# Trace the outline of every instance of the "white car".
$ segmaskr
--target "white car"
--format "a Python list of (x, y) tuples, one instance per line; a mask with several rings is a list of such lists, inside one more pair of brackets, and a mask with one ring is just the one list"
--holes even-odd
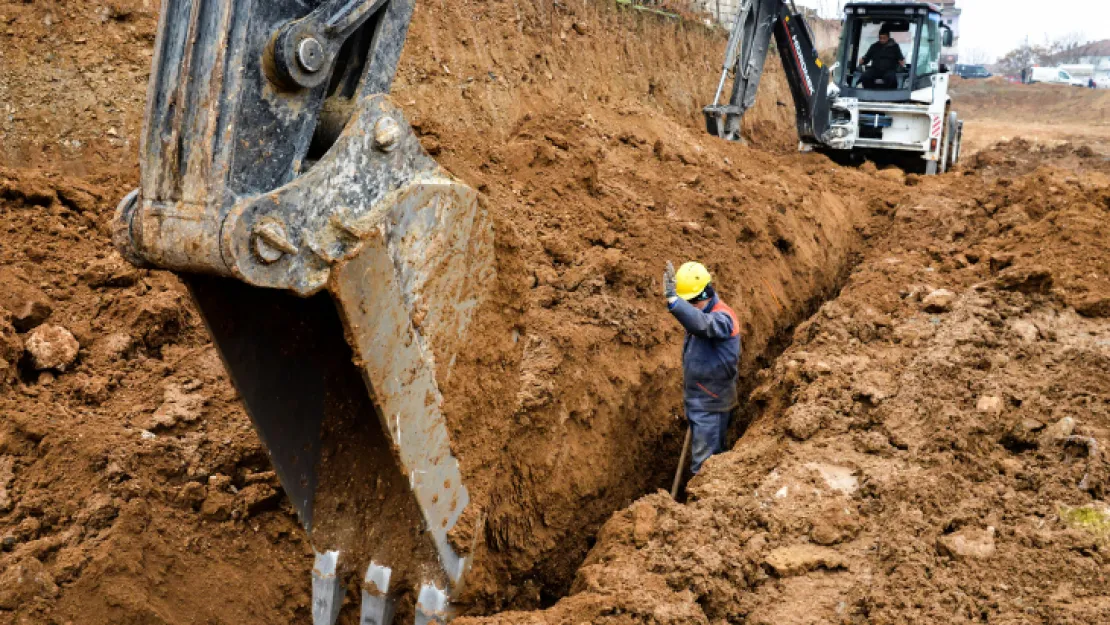
[(1055, 67), (1033, 67), (1030, 83), (1064, 84), (1073, 86), (1084, 87), (1088, 86), (1087, 80), (1074, 77), (1067, 71), (1063, 69)]

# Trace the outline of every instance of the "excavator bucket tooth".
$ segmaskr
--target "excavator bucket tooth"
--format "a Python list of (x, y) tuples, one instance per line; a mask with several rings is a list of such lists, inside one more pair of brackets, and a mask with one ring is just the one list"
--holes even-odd
[(462, 589), (472, 546), (454, 537), (477, 535), (478, 514), (467, 515), (469, 496), (442, 411), (441, 380), (448, 376), (475, 313), (494, 280), (492, 228), (474, 190), (447, 174), (428, 154), (388, 93), (415, 0), (165, 0), (159, 27), (141, 154), (141, 186), (120, 203), (113, 226), (114, 243), (131, 262), (178, 272), (190, 290), (282, 484), (317, 553), (312, 575), (314, 624), (332, 624), (344, 602), (345, 579), (362, 582), (361, 622), (389, 624), (397, 597), (414, 597), (417, 622), (442, 622), (451, 615), (450, 599)]
[(445, 623), (450, 617), (447, 594), (433, 584), (423, 584), (420, 589), (417, 599), (415, 625), (432, 625)]
[(342, 582), (338, 574), (338, 564), (339, 552), (329, 551), (324, 553), (316, 553), (312, 573), (312, 619), (313, 625), (335, 625), (343, 600), (343, 589)]
[(359, 625), (391, 625), (395, 608), (395, 600), (389, 593), (390, 582), (392, 575), (392, 570), (388, 567), (372, 562), (367, 569), (363, 583)]

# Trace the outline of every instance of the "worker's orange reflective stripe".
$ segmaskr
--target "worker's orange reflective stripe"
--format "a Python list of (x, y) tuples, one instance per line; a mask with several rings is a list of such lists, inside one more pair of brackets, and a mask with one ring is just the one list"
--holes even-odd
[(707, 393), (714, 398), (719, 398), (719, 396), (710, 391), (705, 386), (700, 383), (696, 383), (696, 384), (699, 388)]
[(733, 328), (730, 336), (738, 336), (740, 330), (737, 316), (733, 310), (727, 305), (719, 301), (710, 312), (711, 313), (719, 311), (722, 311), (729, 315), (733, 324)]

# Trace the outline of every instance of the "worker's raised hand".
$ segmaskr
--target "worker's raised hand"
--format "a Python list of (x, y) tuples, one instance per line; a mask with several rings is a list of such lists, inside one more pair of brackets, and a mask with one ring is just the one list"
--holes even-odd
[(663, 277), (665, 296), (669, 301), (677, 297), (677, 288), (676, 271), (671, 261), (667, 261)]

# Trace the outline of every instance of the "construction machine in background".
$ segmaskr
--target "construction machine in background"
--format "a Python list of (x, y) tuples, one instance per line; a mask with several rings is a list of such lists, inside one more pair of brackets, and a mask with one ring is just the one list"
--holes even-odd
[(280, 479), (316, 551), (312, 583), (314, 624), (334, 624), (344, 597), (346, 575), (357, 574), (362, 582), (361, 623), (389, 623), (401, 597), (418, 624), (448, 619), (450, 598), (463, 587), (479, 518), (466, 514), (469, 498), (441, 411), (440, 377), (449, 369), (473, 314), (493, 280), (492, 227), (471, 188), (450, 176), (424, 151), (403, 114), (388, 96), (416, 0), (163, 0), (141, 145), (141, 186), (121, 202), (114, 220), (114, 243), (133, 264), (176, 271), (191, 292)]
[[(845, 5), (843, 28), (836, 60), (831, 67), (821, 60), (809, 25), (792, 0), (742, 0), (731, 32), (719, 85), (713, 103), (704, 109), (708, 133), (725, 139), (741, 141), (741, 122), (746, 111), (753, 107), (773, 35), (795, 103), (800, 147), (804, 150), (816, 149), (852, 160), (867, 158), (897, 162), (908, 170), (931, 174), (941, 173), (959, 162), (963, 124), (951, 106), (948, 68), (939, 62), (942, 48), (952, 42), (953, 33), (942, 21), (939, 7), (921, 2), (855, 2)], [(893, 40), (901, 47), (906, 63), (897, 73), (896, 83), (879, 88), (865, 84), (862, 60), (882, 29), (888, 30)], [(728, 103), (721, 103), (730, 77), (732, 82)]]

